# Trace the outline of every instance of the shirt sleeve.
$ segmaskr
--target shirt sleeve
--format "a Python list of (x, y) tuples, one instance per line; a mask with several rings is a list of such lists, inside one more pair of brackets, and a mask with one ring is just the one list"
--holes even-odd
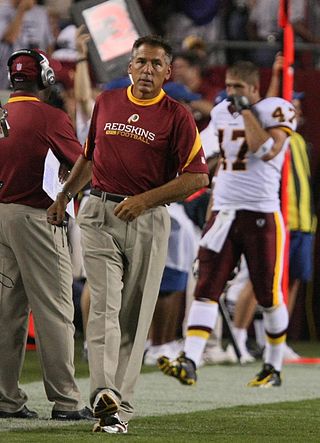
[(174, 137), (173, 135), (174, 150), (178, 152), (179, 164), (178, 173), (179, 175), (185, 172), (202, 173), (208, 173), (208, 169), (199, 133), (192, 115), (188, 110), (181, 105), (181, 106), (176, 114), (176, 118), (174, 124)]
[(73, 165), (81, 154), (82, 152), (82, 148), (77, 138), (71, 121), (67, 114), (62, 111), (53, 116), (55, 117), (54, 123), (47, 132), (47, 136), (49, 139), (51, 149), (59, 160), (61, 162), (67, 163), (68, 165), (73, 166)]
[(269, 97), (257, 103), (253, 108), (254, 112), (258, 111), (257, 116), (263, 128), (267, 129), (272, 128), (280, 127), (281, 128), (286, 128), (293, 132), (296, 128), (296, 113), (294, 107), (291, 103), (286, 100), (279, 97)]
[(91, 121), (87, 138), (84, 145), (83, 153), (83, 157), (88, 160), (92, 160), (95, 147), (96, 126), (97, 118), (99, 107), (99, 97), (98, 97), (95, 104), (92, 115)]
[(201, 131), (200, 135), (205, 156), (207, 158), (215, 154), (220, 152), (218, 135), (217, 134), (216, 128), (214, 124), (214, 118), (215, 114), (212, 109), (210, 115), (212, 116), (208, 125), (205, 129)]

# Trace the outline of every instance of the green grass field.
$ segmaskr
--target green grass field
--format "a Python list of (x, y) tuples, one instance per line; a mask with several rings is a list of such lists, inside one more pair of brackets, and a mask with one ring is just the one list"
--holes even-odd
[[(36, 353), (30, 350), (27, 354), (21, 382), (29, 397), (29, 407), (38, 411), (40, 419), (27, 422), (23, 420), (0, 420), (0, 442), (46, 442), (86, 442), (124, 439), (128, 442), (212, 442), (320, 442), (320, 365), (285, 365), (283, 372), (284, 382), (282, 387), (269, 389), (251, 389), (246, 387), (246, 382), (260, 369), (261, 361), (246, 366), (230, 365), (207, 366), (199, 370), (199, 380), (196, 386), (182, 386), (175, 380), (165, 376), (156, 370), (144, 367), (138, 384), (135, 400), (137, 411), (137, 418), (131, 421), (128, 435), (93, 434), (91, 431), (92, 423), (76, 422), (62, 423), (49, 420), (52, 405), (46, 399), (41, 380), (41, 374)], [(84, 398), (88, 398), (88, 366), (81, 358), (80, 343), (77, 342), (76, 353), (77, 378)], [(302, 342), (294, 344), (294, 350), (305, 356), (320, 357), (319, 343)]]

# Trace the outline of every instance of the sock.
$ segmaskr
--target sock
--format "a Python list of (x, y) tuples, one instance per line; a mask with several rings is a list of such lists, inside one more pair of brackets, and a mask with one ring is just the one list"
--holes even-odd
[(215, 325), (218, 314), (218, 305), (216, 302), (206, 301), (207, 302), (195, 300), (192, 303), (189, 313), (187, 325), (187, 330), (184, 348), (184, 350), (186, 357), (192, 359), (198, 368), (207, 341)]
[(255, 321), (253, 323), (255, 332), (256, 340), (257, 344), (262, 348), (264, 348), (266, 344), (266, 339), (265, 334), (264, 323), (262, 319), (260, 320), (261, 319), (257, 320), (253, 320)]
[(239, 348), (241, 354), (243, 355), (248, 354), (248, 350), (246, 345), (247, 337), (247, 330), (244, 328), (233, 327), (233, 333)]
[(266, 333), (265, 363), (271, 364), (276, 370), (280, 372), (282, 368), (284, 348), (286, 339), (286, 332), (288, 325), (288, 312), (286, 307), (284, 303), (270, 309), (264, 310), (263, 315)]
[(218, 312), (216, 323), (212, 332), (206, 344), (206, 349), (211, 348), (218, 348), (222, 349), (222, 333), (223, 321), (221, 316)]

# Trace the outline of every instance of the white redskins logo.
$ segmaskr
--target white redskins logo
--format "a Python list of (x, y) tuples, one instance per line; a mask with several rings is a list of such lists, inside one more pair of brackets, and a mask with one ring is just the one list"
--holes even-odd
[(257, 219), (256, 222), (257, 227), (261, 228), (265, 225), (266, 221), (265, 219)]
[(21, 71), (22, 69), (22, 63), (17, 63), (16, 68), (17, 71)]
[(140, 118), (138, 114), (135, 114), (131, 115), (128, 119), (128, 123), (136, 123), (139, 119)]

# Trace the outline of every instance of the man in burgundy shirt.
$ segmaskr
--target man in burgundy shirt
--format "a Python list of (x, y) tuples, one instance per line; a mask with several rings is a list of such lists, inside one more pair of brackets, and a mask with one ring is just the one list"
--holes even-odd
[(94, 431), (113, 433), (127, 433), (127, 422), (133, 415), (132, 399), (136, 382), (140, 372), (145, 343), (157, 299), (166, 257), (170, 225), (169, 217), (165, 204), (182, 199), (208, 184), (207, 168), (198, 132), (192, 116), (184, 106), (167, 96), (161, 86), (170, 77), (172, 55), (170, 46), (160, 38), (151, 36), (139, 38), (133, 45), (132, 56), (128, 69), (134, 84), (127, 88), (105, 91), (97, 99), (83, 155), (79, 158), (63, 190), (48, 211), (48, 220), (53, 224), (59, 224), (63, 218), (67, 201), (91, 179), (92, 183), (91, 195), (79, 217), (84, 254), (84, 259), (91, 296), (91, 303), (87, 333), (91, 399), (95, 417), (100, 418), (100, 422), (94, 427)]
[(20, 50), (13, 54), (7, 62), (14, 91), (5, 107), (8, 112), (9, 136), (0, 140), (0, 302), (0, 418), (15, 418), (30, 419), (39, 417), (37, 413), (26, 408), (27, 394), (19, 386), (19, 379), (23, 363), (28, 329), (28, 320), (30, 307), (33, 313), (36, 331), (36, 344), (39, 351), (45, 389), (49, 401), (54, 403), (51, 418), (61, 420), (76, 420), (92, 418), (92, 413), (84, 405), (74, 378), (74, 338), (71, 264), (65, 231), (47, 224), (46, 211), (52, 201), (42, 189), (45, 156), (50, 148), (56, 157), (70, 168), (81, 153), (81, 147), (74, 134), (71, 122), (65, 113), (42, 102), (39, 91), (54, 83), (54, 72), (44, 54), (37, 50)]

